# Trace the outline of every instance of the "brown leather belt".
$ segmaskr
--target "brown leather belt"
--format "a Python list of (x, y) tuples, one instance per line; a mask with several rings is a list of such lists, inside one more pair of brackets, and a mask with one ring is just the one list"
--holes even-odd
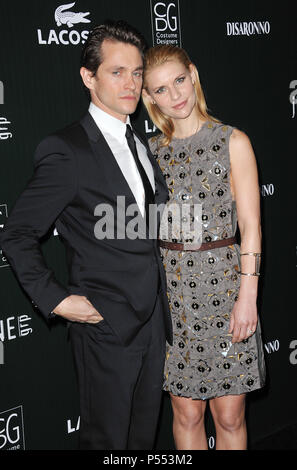
[(233, 237), (220, 240), (198, 244), (186, 243), (188, 244), (178, 243), (168, 242), (163, 240), (159, 240), (159, 246), (166, 249), (181, 251), (204, 251), (231, 245), (236, 243), (236, 237)]

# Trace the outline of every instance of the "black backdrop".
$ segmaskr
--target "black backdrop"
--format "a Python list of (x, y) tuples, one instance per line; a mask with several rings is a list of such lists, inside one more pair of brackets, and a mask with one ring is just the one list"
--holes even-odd
[[(268, 376), (266, 388), (248, 395), (247, 417), (250, 449), (272, 446), (297, 448), (297, 440), (292, 431), (297, 422), (297, 379), (296, 254), (296, 203), (296, 142), (297, 100), (296, 7), (288, 0), (276, 3), (256, 0), (243, 1), (155, 0), (79, 0), (68, 4), (64, 11), (88, 13), (89, 23), (59, 24), (55, 21), (55, 10), (63, 4), (55, 0), (31, 0), (20, 3), (0, 0), (0, 150), (1, 154), (0, 227), (4, 224), (18, 195), (32, 174), (34, 148), (44, 136), (78, 119), (89, 106), (79, 76), (79, 59), (82, 42), (90, 29), (107, 18), (124, 19), (142, 31), (149, 44), (171, 41), (184, 47), (198, 68), (210, 112), (221, 120), (246, 132), (252, 141), (258, 162), (262, 200), (263, 240), (262, 275), (260, 281), (259, 309), (262, 325)], [(0, 306), (0, 345), (0, 449), (75, 449), (77, 442), (79, 419), (77, 385), (65, 324), (58, 321), (50, 327), (45, 323), (19, 285), (1, 251), (0, 276), (1, 295)], [(64, 250), (53, 228), (42, 244), (45, 257), (61, 282), (67, 282)], [(174, 449), (171, 427), (172, 416), (168, 396), (164, 394), (156, 449)], [(153, 126), (141, 105), (135, 116), (135, 126), (148, 136), (152, 136)], [(210, 449), (214, 447), (215, 435), (210, 417), (207, 424)], [(289, 438), (282, 441), (272, 438), (287, 429)]]

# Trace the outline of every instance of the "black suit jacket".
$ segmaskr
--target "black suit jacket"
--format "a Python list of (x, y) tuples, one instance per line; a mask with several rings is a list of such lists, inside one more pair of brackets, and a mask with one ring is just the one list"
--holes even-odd
[[(82, 120), (44, 139), (37, 148), (35, 156), (35, 171), (25, 190), (18, 199), (1, 235), (1, 246), (24, 289), (47, 320), (51, 311), (66, 297), (71, 294), (85, 295), (104, 318), (123, 344), (128, 344), (153, 311), (158, 292), (159, 279), (161, 279), (161, 293), (163, 300), (167, 342), (172, 343), (172, 327), (166, 292), (166, 279), (156, 239), (144, 238), (100, 239), (96, 238), (94, 230), (99, 217), (93, 214), (97, 205), (107, 203), (116, 211), (117, 195), (125, 196), (125, 206), (135, 203), (135, 199), (106, 141), (89, 112)], [(49, 229), (54, 222), (66, 249), (69, 274), (69, 282), (67, 287), (61, 285), (55, 278), (54, 274), (46, 265), (42, 254), (39, 240)], [(154, 170), (156, 189), (155, 198), (157, 204), (165, 203), (168, 198), (168, 191), (160, 169), (149, 149), (147, 143), (143, 141)], [(124, 223), (127, 227), (133, 216), (126, 216)], [(117, 221), (115, 217), (115, 233), (117, 229)]]

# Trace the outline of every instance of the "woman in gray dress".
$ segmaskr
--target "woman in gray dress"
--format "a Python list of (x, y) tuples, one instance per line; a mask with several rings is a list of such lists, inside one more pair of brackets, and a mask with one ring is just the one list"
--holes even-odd
[[(167, 276), (168, 294), (174, 330), (173, 346), (167, 345), (164, 379), (164, 389), (170, 393), (174, 416), (173, 429), (176, 449), (208, 449), (204, 423), (204, 413), (208, 399), (216, 430), (216, 449), (246, 449), (247, 439), (245, 416), (245, 394), (263, 386), (265, 378), (264, 356), (256, 303), (261, 251), (261, 233), (258, 176), (254, 153), (249, 139), (246, 134), (211, 117), (208, 113), (197, 70), (183, 49), (167, 45), (150, 48), (145, 59), (143, 100), (152, 120), (161, 133), (150, 139), (150, 147), (160, 165), (168, 185), (170, 197), (162, 217), (160, 235), (161, 252)], [(241, 244), (236, 243), (235, 234), (238, 222)]]

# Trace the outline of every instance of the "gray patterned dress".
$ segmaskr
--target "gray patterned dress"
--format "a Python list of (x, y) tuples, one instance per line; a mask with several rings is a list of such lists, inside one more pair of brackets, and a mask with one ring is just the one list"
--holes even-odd
[[(174, 395), (203, 400), (226, 395), (237, 395), (263, 387), (265, 379), (265, 368), (260, 326), (259, 322), (255, 333), (243, 342), (231, 344), (231, 336), (228, 332), (230, 315), (239, 291), (240, 281), (240, 265), (239, 246), (236, 244), (206, 251), (187, 252), (160, 248), (167, 276), (168, 296), (172, 316), (174, 337), (173, 346), (167, 345), (163, 388)], [(232, 198), (230, 188), (230, 174), (229, 141), (233, 128), (219, 123), (207, 121), (195, 135), (184, 139), (173, 139), (168, 147), (159, 147), (160, 135), (150, 139), (150, 147), (158, 162), (166, 179), (170, 194), (169, 204), (174, 203), (180, 206), (187, 203), (202, 204), (202, 243), (231, 237), (235, 235), (237, 225), (236, 206)], [(165, 237), (167, 241), (183, 243), (189, 242), (188, 235), (181, 230), (177, 235)], [(161, 229), (170, 226), (172, 219), (167, 213), (161, 222)]]

